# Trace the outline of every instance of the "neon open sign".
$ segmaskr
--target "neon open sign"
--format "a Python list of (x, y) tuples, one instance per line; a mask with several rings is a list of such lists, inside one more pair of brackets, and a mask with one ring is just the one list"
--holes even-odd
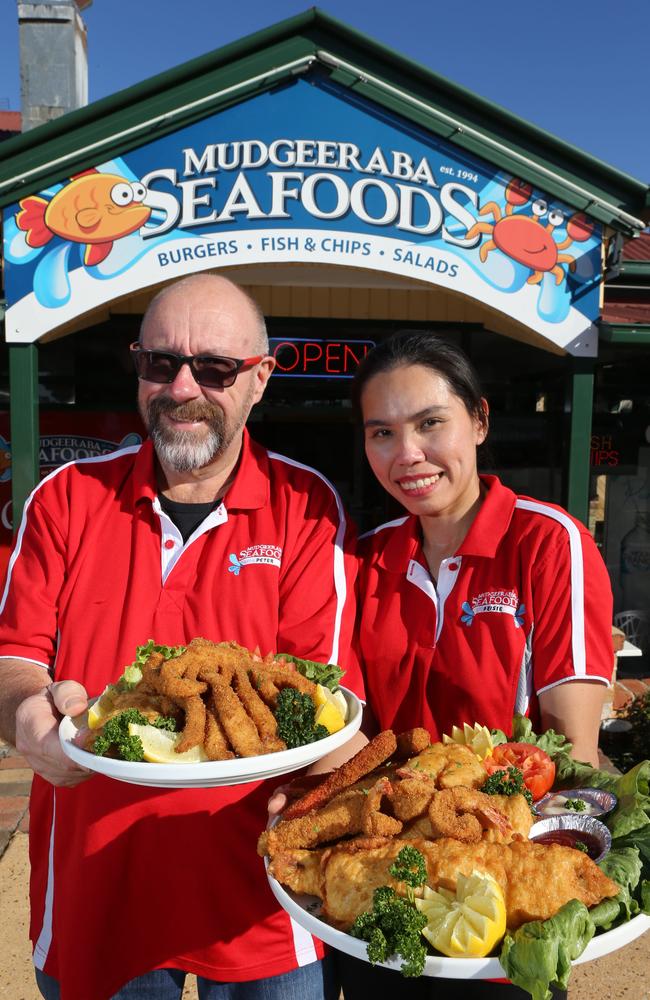
[(374, 345), (373, 341), (350, 340), (340, 339), (334, 340), (311, 338), (270, 338), (270, 352), (277, 362), (273, 377), (346, 378), (352, 378), (362, 360)]

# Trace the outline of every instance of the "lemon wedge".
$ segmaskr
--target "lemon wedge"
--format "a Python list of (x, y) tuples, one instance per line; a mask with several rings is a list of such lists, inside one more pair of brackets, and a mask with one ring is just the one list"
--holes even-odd
[(88, 711), (88, 726), (90, 730), (101, 728), (110, 714), (113, 708), (113, 698), (111, 688), (109, 685), (102, 694), (90, 707)]
[(456, 893), (442, 888), (435, 890), (425, 886), (422, 899), (415, 899), (417, 909), (426, 915), (428, 922), (422, 933), (436, 950), (449, 957), (476, 958), (487, 956), (503, 937), (506, 930), (506, 906), (501, 888), (492, 876), (475, 870), (470, 876), (458, 875)]
[(330, 734), (340, 731), (345, 725), (345, 719), (337, 704), (329, 700), (317, 707), (315, 718), (315, 723), (324, 726)]
[(344, 694), (340, 689), (334, 692), (325, 686), (317, 684), (314, 699), (315, 704), (317, 708), (328, 703), (332, 704), (342, 716), (345, 721), (347, 719), (348, 707)]
[(465, 723), (462, 729), (457, 726), (453, 726), (451, 736), (444, 734), (442, 738), (443, 744), (455, 743), (469, 746), (476, 754), (482, 760), (491, 755), (493, 751), (493, 744), (491, 734), (487, 727), (476, 723), (472, 726)]
[(144, 761), (158, 763), (196, 763), (209, 760), (202, 747), (198, 746), (182, 753), (176, 753), (175, 748), (181, 738), (181, 734), (159, 729), (153, 726), (129, 723), (128, 731), (130, 735), (139, 737), (143, 745)]

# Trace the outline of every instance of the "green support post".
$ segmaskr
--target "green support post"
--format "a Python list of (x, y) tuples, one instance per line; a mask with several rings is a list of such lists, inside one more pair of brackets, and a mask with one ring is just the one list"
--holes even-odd
[(570, 437), (567, 473), (566, 506), (570, 513), (585, 524), (588, 523), (589, 510), (590, 458), (595, 358), (571, 358), (570, 377)]
[(39, 418), (38, 395), (38, 349), (36, 343), (24, 344), (10, 344), (9, 349), (11, 450), (12, 454), (12, 489), (14, 534), (18, 529), (25, 501), (39, 480)]

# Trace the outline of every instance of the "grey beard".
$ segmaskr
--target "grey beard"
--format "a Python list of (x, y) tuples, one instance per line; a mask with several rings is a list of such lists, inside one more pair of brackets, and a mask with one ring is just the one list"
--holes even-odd
[[(207, 466), (226, 451), (245, 423), (251, 408), (253, 389), (252, 384), (242, 404), (242, 408), (233, 426), (227, 426), (223, 411), (215, 405), (188, 402), (180, 405), (165, 397), (153, 398), (146, 407), (141, 407), (141, 416), (151, 438), (160, 462), (180, 473), (184, 473)], [(207, 433), (202, 440), (195, 440), (191, 432), (170, 429), (162, 425), (160, 418), (162, 413), (171, 413), (182, 419), (191, 420), (204, 419)]]
[(162, 464), (182, 473), (207, 466), (226, 450), (230, 442), (218, 431), (210, 426), (208, 436), (199, 442), (191, 440), (191, 436), (184, 432), (177, 432), (173, 434), (162, 433), (158, 425), (151, 429), (150, 434), (157, 454)]
[[(224, 416), (221, 410), (214, 406), (198, 406), (191, 403), (178, 405), (162, 396), (151, 401), (142, 414), (157, 454), (161, 462), (178, 472), (186, 472), (206, 466), (226, 450), (233, 438), (233, 434), (227, 434)], [(171, 429), (162, 424), (160, 417), (164, 413), (174, 414), (183, 419), (204, 419), (207, 432), (203, 438), (198, 440), (191, 432)]]

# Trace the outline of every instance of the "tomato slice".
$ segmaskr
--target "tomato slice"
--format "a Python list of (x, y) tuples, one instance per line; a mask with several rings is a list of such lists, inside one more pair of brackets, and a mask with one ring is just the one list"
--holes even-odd
[(514, 766), (522, 770), (524, 783), (531, 793), (534, 800), (541, 798), (552, 786), (555, 776), (555, 765), (549, 755), (539, 748), (531, 744), (512, 742), (496, 746), (493, 751), (483, 762), (488, 774)]

